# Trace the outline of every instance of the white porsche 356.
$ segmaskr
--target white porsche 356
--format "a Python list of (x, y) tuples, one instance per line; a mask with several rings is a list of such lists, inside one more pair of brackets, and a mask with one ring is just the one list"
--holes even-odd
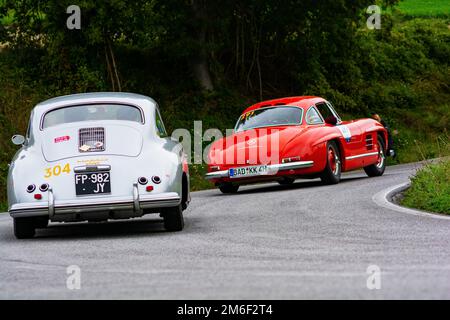
[(32, 111), (26, 136), (15, 135), (12, 142), (22, 146), (11, 161), (8, 177), (8, 196), (9, 212), (14, 220), (14, 233), (17, 238), (29, 238), (34, 236), (36, 228), (46, 228), (49, 221), (59, 222), (100, 221), (138, 217), (150, 213), (160, 213), (166, 229), (170, 231), (181, 231), (184, 225), (183, 212), (190, 200), (188, 167), (182, 145), (168, 136), (161, 118), (157, 103), (149, 97), (126, 93), (86, 93), (53, 98), (38, 104)]

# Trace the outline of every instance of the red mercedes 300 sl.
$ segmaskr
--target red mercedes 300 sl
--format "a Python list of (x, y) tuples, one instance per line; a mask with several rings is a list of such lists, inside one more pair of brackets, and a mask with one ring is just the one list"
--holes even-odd
[(380, 123), (372, 119), (362, 119), (350, 121), (342, 121), (330, 102), (320, 97), (302, 96), (264, 101), (247, 108), (238, 119), (233, 134), (214, 142), (211, 146), (208, 156), (208, 172), (205, 178), (212, 180), (223, 193), (236, 193), (240, 185), (264, 181), (277, 181), (281, 184), (291, 184), (298, 178), (321, 178), (324, 183), (329, 184), (339, 183), (341, 172), (363, 168), (368, 176), (380, 176), (384, 173), (386, 162), (387, 131)]

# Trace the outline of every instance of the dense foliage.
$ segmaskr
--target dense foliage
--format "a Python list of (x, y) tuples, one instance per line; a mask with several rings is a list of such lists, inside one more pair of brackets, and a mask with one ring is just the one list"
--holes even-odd
[[(0, 91), (0, 188), (4, 190), (7, 164), (15, 150), (8, 141), (13, 133), (24, 132), (30, 109), (37, 102), (53, 96), (78, 92), (99, 91), (128, 91), (149, 95), (160, 102), (164, 119), (169, 130), (181, 127), (192, 129), (192, 120), (203, 120), (203, 128), (216, 127), (223, 129), (232, 127), (240, 111), (249, 104), (261, 99), (302, 94), (321, 95), (334, 102), (338, 110), (347, 117), (366, 116), (369, 109), (378, 110), (400, 133), (396, 144), (406, 152), (400, 153), (399, 161), (417, 160), (411, 149), (420, 141), (435, 141), (449, 125), (449, 73), (450, 50), (449, 17), (411, 19), (403, 16), (395, 8), (396, 0), (377, 1), (383, 10), (381, 30), (369, 30), (366, 26), (367, 8), (374, 0), (335, 1), (265, 0), (225, 0), (220, 2), (203, 0), (116, 0), (96, 2), (85, 0), (76, 1), (81, 9), (81, 30), (70, 30), (66, 27), (68, 0), (0, 0)], [(194, 168), (194, 187), (201, 187), (200, 168)], [(426, 156), (436, 156), (435, 144), (430, 144)], [(0, 202), (4, 201), (5, 193), (0, 191)]]

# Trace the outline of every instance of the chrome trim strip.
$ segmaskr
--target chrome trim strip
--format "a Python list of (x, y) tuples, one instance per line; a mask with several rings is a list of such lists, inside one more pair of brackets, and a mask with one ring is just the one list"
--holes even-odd
[(351, 156), (344, 158), (347, 160), (352, 160), (358, 158), (377, 155), (379, 154), (378, 150), (377, 152), (366, 153), (357, 155)]
[(39, 209), (29, 208), (30, 209), (25, 209), (14, 211), (10, 211), (10, 216), (14, 218), (17, 217), (26, 217), (45, 216), (49, 216), (48, 212), (48, 208), (43, 209)]
[(94, 165), (88, 166), (90, 165), (87, 165), (83, 166), (78, 166), (74, 168), (74, 172), (77, 173), (87, 172), (98, 171), (109, 171), (111, 170), (111, 166), (109, 165)]
[(296, 161), (298, 162), (283, 163), (281, 164), (269, 165), (269, 170), (275, 170), (279, 171), (290, 170), (305, 168), (312, 167), (314, 163), (314, 161)]
[(218, 171), (212, 172), (205, 174), (205, 179), (211, 179), (224, 178), (229, 176), (229, 171), (227, 170), (221, 170), (223, 171)]
[[(298, 162), (286, 163), (280, 164), (268, 165), (268, 170), (269, 174), (265, 175), (264, 176), (277, 174), (276, 173), (279, 171), (293, 170), (297, 169), (306, 168), (312, 167), (314, 165), (314, 161), (296, 161)], [(223, 170), (221, 171), (211, 172), (206, 174), (205, 177), (207, 179), (229, 178), (229, 170)]]

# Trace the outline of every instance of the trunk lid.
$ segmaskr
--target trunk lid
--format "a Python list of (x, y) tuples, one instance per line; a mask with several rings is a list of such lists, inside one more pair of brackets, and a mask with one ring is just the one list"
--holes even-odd
[(42, 134), (42, 151), (43, 155), (47, 161), (57, 161), (62, 159), (81, 156), (104, 155), (119, 155), (132, 157), (136, 157), (141, 153), (143, 141), (142, 135), (138, 130), (130, 126), (118, 124), (105, 124), (104, 122), (100, 122), (95, 125), (91, 123), (84, 125), (69, 125), (53, 127), (45, 129)]
[(287, 143), (303, 132), (304, 128), (296, 126), (286, 126), (282, 127), (258, 128), (256, 129), (238, 132), (219, 141), (213, 145), (214, 162), (224, 164), (225, 166), (236, 165), (263, 164), (272, 163), (279, 163), (280, 154)]

